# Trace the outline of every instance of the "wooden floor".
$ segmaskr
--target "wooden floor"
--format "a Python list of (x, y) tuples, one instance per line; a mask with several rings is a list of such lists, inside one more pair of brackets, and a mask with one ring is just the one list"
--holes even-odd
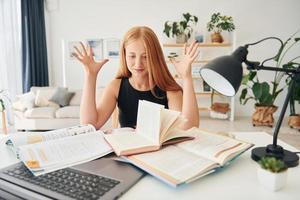
[[(200, 120), (200, 128), (201, 128), (205, 130), (217, 132), (237, 132), (242, 131), (240, 132), (263, 131), (268, 133), (273, 136), (273, 128), (260, 126), (253, 127), (251, 122), (251, 118), (249, 117), (237, 117), (233, 122), (226, 120), (210, 119), (212, 118), (206, 117), (201, 117)], [(285, 119), (282, 124), (282, 126), (279, 132), (278, 138), (283, 141), (295, 147), (300, 150), (300, 131), (295, 129), (291, 129), (287, 124), (287, 119)], [(272, 141), (269, 142), (272, 143)]]

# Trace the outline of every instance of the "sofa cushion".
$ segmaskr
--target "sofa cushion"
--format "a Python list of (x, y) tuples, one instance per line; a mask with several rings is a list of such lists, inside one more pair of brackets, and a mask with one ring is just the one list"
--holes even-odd
[(37, 108), (27, 109), (29, 110), (25, 111), (24, 116), (27, 118), (53, 118), (55, 117), (55, 113), (57, 109), (57, 107), (35, 107)]
[(59, 105), (53, 102), (52, 102), (48, 100), (52, 97), (56, 90), (56, 88), (52, 88), (50, 89), (45, 89), (37, 90), (36, 95), (35, 101), (35, 105), (38, 107), (59, 107)]
[(13, 102), (12, 106), (14, 110), (22, 111), (23, 112), (27, 109), (33, 108), (35, 104), (34, 105), (35, 101), (35, 96), (33, 92), (27, 92), (29, 93), (25, 93), (21, 95), (18, 95), (17, 98), (18, 100), (15, 102)]
[(81, 99), (82, 95), (82, 91), (80, 90), (76, 90), (78, 91), (74, 91), (74, 94), (69, 103), (70, 106), (80, 106)]
[(53, 95), (49, 100), (50, 101), (51, 101), (61, 106), (65, 106), (69, 105), (69, 103), (71, 99), (74, 94), (73, 92), (68, 92), (66, 89), (62, 88), (57, 88)]
[(56, 118), (79, 118), (80, 112), (80, 106), (67, 106), (60, 108), (58, 110), (57, 109), (55, 114)]

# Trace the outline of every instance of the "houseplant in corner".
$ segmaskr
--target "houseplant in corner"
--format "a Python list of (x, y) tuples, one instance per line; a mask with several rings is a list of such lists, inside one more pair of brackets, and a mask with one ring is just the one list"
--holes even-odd
[[(249, 71), (249, 73), (243, 76), (242, 82), (242, 85), (246, 87), (242, 90), (240, 97), (240, 103), (244, 105), (251, 99), (255, 101), (255, 110), (256, 110), (252, 116), (252, 123), (254, 126), (257, 125), (268, 126), (272, 127), (274, 122), (273, 113), (276, 112), (277, 108), (278, 107), (274, 105), (274, 102), (279, 93), (283, 91), (283, 88), (277, 90), (276, 87), (275, 82), (272, 82), (273, 89), (274, 90), (270, 91), (270, 84), (267, 82), (260, 82), (256, 71)], [(251, 91), (253, 95), (248, 94), (248, 90), (250, 90)]]
[[(279, 94), (289, 85), (287, 84), (282, 85), (284, 86), (280, 86), (280, 83), (285, 74), (280, 72), (275, 73), (274, 78), (270, 83), (266, 81), (262, 82), (259, 80), (258, 75), (256, 71), (249, 71), (248, 74), (244, 75), (242, 81), (242, 86), (244, 86), (244, 89), (242, 89), (240, 97), (240, 103), (244, 105), (251, 99), (255, 101), (255, 107), (256, 111), (252, 116), (252, 124), (255, 125), (273, 126), (274, 121), (273, 114), (277, 109), (274, 103)], [(291, 47), (295, 45), (300, 39), (294, 37), (299, 31), (296, 32), (284, 42), (282, 46), (278, 51), (276, 55), (273, 59), (276, 63), (276, 67), (287, 67), (287, 64), (298, 58), (298, 56), (285, 64), (283, 64), (286, 55), (288, 51), (290, 51)], [(295, 41), (291, 45), (289, 44), (291, 41)], [(265, 61), (270, 60), (269, 58)]]
[(184, 19), (178, 22), (166, 21), (164, 25), (164, 29), (163, 31), (166, 35), (168, 37), (172, 37), (176, 36), (176, 43), (185, 43), (191, 36), (192, 31), (193, 33), (193, 26), (197, 25), (198, 19), (197, 17), (192, 15), (189, 13), (184, 13), (183, 16)]
[(226, 31), (230, 32), (234, 30), (235, 30), (235, 26), (233, 22), (233, 18), (231, 16), (221, 15), (219, 12), (217, 13), (212, 14), (210, 21), (207, 24), (207, 28), (209, 32), (213, 32), (211, 35), (211, 39), (213, 43), (221, 43), (224, 41), (222, 36), (221, 33), (222, 31)]
[[(300, 102), (300, 78), (297, 78), (294, 83), (294, 87), (293, 92), (290, 99), (289, 103), (290, 109), (290, 114), (288, 122), (288, 125), (292, 128), (296, 128), (300, 129), (300, 116), (299, 112), (298, 114), (296, 113), (295, 104), (297, 100), (299, 104)], [(296, 61), (300, 59), (300, 56), (297, 56), (295, 57), (287, 62), (287, 63), (283, 65), (283, 68), (290, 68), (295, 69), (300, 68), (300, 63), (296, 62)], [(299, 44), (300, 38), (298, 37), (297, 37), (292, 40), (291, 38), (289, 41), (286, 41), (291, 43), (288, 48), (286, 48), (284, 53), (282, 54), (286, 54), (288, 50), (289, 50), (296, 45)], [(290, 86), (290, 83), (291, 79), (289, 76), (286, 80), (286, 84)]]
[(1, 125), (2, 130), (4, 134), (7, 134), (6, 119), (5, 109), (5, 105), (3, 99), (3, 97), (6, 97), (7, 99), (7, 95), (6, 95), (4, 90), (0, 90), (0, 113), (1, 113), (0, 117), (2, 122)]
[(276, 191), (284, 187), (286, 183), (288, 169), (284, 162), (274, 157), (263, 157), (259, 162), (260, 167), (258, 169), (257, 174), (259, 182), (266, 188), (272, 191)]
[[(296, 112), (295, 105), (295, 104), (297, 100), (299, 105), (300, 103), (300, 78), (297, 78), (294, 83), (294, 87), (293, 92), (291, 95), (291, 97), (289, 103), (290, 111), (290, 115), (288, 120), (288, 124), (291, 128), (295, 128), (300, 130), (300, 114)], [(300, 63), (296, 63), (292, 61), (282, 66), (285, 68), (300, 68)], [(290, 83), (291, 79), (289, 76), (286, 80), (286, 81), (290, 88)], [(298, 56), (299, 57), (300, 59), (300, 56)]]

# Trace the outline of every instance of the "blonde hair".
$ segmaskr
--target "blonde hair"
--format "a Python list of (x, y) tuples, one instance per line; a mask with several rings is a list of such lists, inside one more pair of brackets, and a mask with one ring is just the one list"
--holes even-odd
[(126, 62), (126, 52), (125, 47), (131, 42), (136, 40), (141, 39), (143, 43), (146, 50), (149, 81), (149, 85), (150, 85), (152, 93), (156, 96), (153, 90), (155, 85), (164, 91), (175, 91), (182, 90), (181, 88), (174, 79), (169, 71), (166, 63), (164, 57), (162, 49), (160, 45), (157, 37), (153, 31), (149, 28), (144, 26), (137, 26), (139, 27), (134, 27), (129, 30), (125, 35), (122, 42), (120, 49), (120, 66), (116, 78), (121, 78), (125, 77), (127, 78), (131, 77), (131, 73), (128, 69)]

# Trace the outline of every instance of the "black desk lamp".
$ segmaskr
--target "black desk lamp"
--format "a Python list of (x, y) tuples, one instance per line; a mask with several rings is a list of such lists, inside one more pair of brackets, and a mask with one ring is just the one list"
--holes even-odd
[(247, 70), (266, 70), (286, 73), (291, 79), (290, 86), (286, 97), (278, 120), (274, 131), (273, 138), (273, 144), (268, 145), (265, 147), (258, 147), (253, 149), (251, 155), (252, 159), (256, 161), (260, 160), (263, 156), (273, 156), (284, 161), (285, 164), (289, 167), (296, 167), (299, 163), (299, 158), (297, 154), (284, 149), (281, 146), (277, 145), (277, 141), (278, 133), (282, 123), (291, 94), (292, 94), (295, 80), (300, 77), (300, 67), (296, 68), (281, 68), (264, 66), (265, 62), (275, 58), (277, 56), (267, 59), (261, 63), (257, 62), (248, 61), (247, 59), (248, 49), (247, 51), (248, 46), (254, 45), (259, 43), (268, 39), (275, 39), (281, 42), (281, 50), (283, 47), (283, 42), (279, 38), (273, 37), (269, 37), (261, 40), (255, 43), (250, 44), (240, 47), (233, 52), (232, 55), (219, 57), (213, 60), (206, 65), (200, 70), (200, 74), (206, 83), (218, 92), (226, 96), (234, 96), (237, 92), (240, 86), (243, 74), (243, 70), (242, 65), (243, 61), (247, 66)]

